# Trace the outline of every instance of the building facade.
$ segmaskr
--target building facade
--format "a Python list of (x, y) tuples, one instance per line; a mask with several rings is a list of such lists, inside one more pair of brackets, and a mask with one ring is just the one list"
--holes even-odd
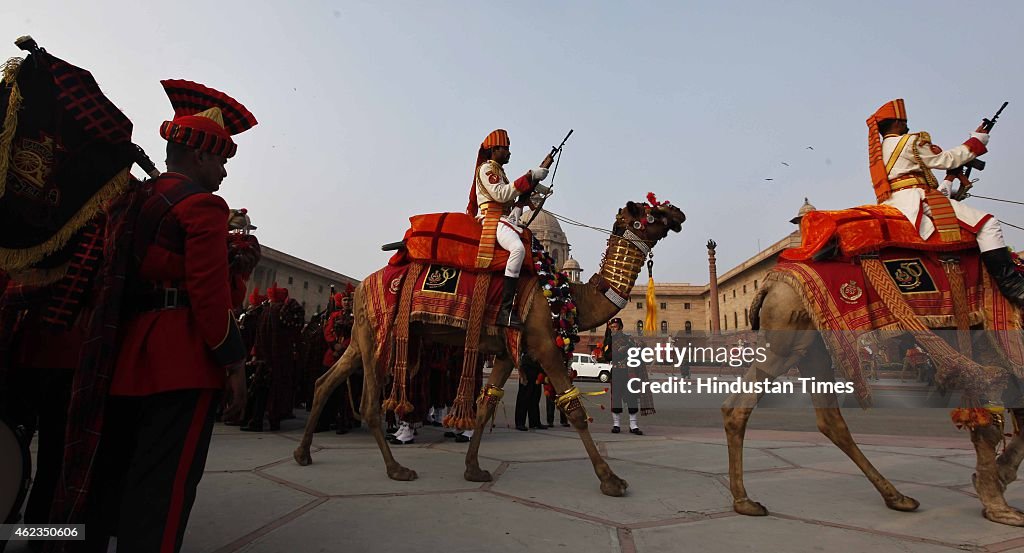
[(300, 302), (306, 310), (307, 317), (327, 307), (331, 284), (336, 287), (336, 291), (343, 292), (348, 284), (355, 286), (361, 281), (348, 276), (314, 264), (261, 244), (262, 257), (249, 279), (249, 292), (256, 288), (263, 292), (275, 283), (280, 287), (289, 289), (289, 296)]

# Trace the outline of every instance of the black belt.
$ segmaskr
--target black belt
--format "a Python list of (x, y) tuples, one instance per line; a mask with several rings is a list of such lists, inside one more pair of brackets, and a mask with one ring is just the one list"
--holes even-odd
[(130, 302), (135, 311), (140, 312), (189, 307), (190, 303), (187, 291), (183, 289), (173, 288), (159, 288), (153, 291), (133, 296)]

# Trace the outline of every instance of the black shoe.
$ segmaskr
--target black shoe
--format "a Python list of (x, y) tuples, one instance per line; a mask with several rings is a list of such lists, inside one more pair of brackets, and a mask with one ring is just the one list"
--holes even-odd
[(447, 431), (443, 434), (445, 438), (457, 438), (458, 436), (455, 432), (451, 431)]
[(348, 433), (349, 429), (345, 427), (338, 427), (336, 431), (337, 436), (338, 435), (343, 435)]
[(549, 428), (549, 426), (541, 424), (537, 425), (533, 425), (529, 427), (531, 428), (541, 430), (545, 430)]
[(562, 422), (559, 424), (563, 427), (570, 427), (570, 424), (567, 422)]
[(616, 425), (612, 427), (611, 432), (615, 434), (617, 434), (621, 431), (619, 426)]
[(634, 428), (630, 429), (630, 431), (631, 434), (639, 435), (643, 435), (644, 433), (638, 428)]
[(247, 425), (239, 427), (241, 431), (250, 432), (263, 432), (263, 428), (262, 425)]
[(1001, 293), (1013, 303), (1019, 306), (1024, 306), (1024, 276), (1017, 271), (1007, 248), (1000, 248), (980, 253), (982, 260), (986, 268), (995, 281)]
[(516, 430), (521, 431), (528, 431), (529, 429), (528, 427), (520, 425), (516, 425)]
[(522, 324), (514, 307), (514, 303), (519, 277), (511, 277), (505, 276), (503, 283), (503, 293), (496, 324), (502, 326), (513, 328), (521, 328)]
[(467, 437), (463, 434), (459, 434), (455, 436), (455, 442), (458, 443), (464, 443), (468, 442), (472, 439), (468, 437)]

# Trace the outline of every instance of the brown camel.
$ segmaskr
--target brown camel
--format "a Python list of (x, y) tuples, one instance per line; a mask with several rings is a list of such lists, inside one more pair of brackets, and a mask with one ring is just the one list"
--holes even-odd
[[(742, 378), (748, 381), (774, 379), (797, 366), (802, 377), (813, 377), (820, 381), (834, 381), (831, 359), (824, 343), (805, 307), (803, 293), (785, 281), (768, 281), (755, 298), (752, 308), (752, 320), (756, 329), (759, 323), (765, 342), (771, 344), (764, 363), (755, 363)], [(976, 450), (977, 460), (974, 486), (984, 507), (984, 516), (992, 521), (1015, 526), (1024, 526), (1024, 513), (1008, 505), (1003, 496), (1004, 488), (1016, 478), (1018, 468), (1024, 456), (1024, 441), (1019, 435), (1014, 437), (1000, 455), (996, 455), (996, 446), (1001, 439), (1001, 431), (997, 424), (971, 430), (971, 438)], [(841, 414), (835, 394), (812, 394), (818, 428), (858, 466), (882, 496), (887, 507), (899, 511), (914, 511), (920, 502), (903, 494), (874, 467), (857, 446)], [(734, 499), (734, 509), (737, 513), (753, 516), (766, 516), (769, 512), (763, 505), (749, 498), (743, 480), (743, 442), (747, 422), (760, 396), (754, 395), (734, 395), (727, 399), (722, 409), (728, 444), (730, 486)], [(1024, 409), (1007, 410), (1020, 422), (1024, 422)], [(986, 365), (1001, 365), (997, 359), (984, 359)], [(974, 351), (993, 351), (992, 347), (975, 347)]]
[[(655, 206), (630, 202), (617, 215), (600, 270), (587, 284), (573, 284), (572, 289), (577, 307), (578, 326), (581, 331), (596, 328), (614, 316), (627, 302), (633, 285), (652, 247), (671, 231), (679, 232), (685, 219), (683, 211), (667, 203)], [(388, 476), (396, 480), (414, 480), (417, 472), (400, 465), (394, 458), (381, 428), (381, 383), (376, 371), (373, 322), (368, 314), (364, 287), (355, 290), (355, 320), (351, 345), (329, 372), (316, 381), (314, 404), (301, 442), (294, 452), (294, 457), (301, 466), (311, 464), (310, 447), (318, 418), (328, 397), (359, 366), (365, 367), (362, 414), (383, 455)], [(534, 294), (533, 305), (529, 311), (522, 330), (524, 350), (540, 363), (556, 390), (570, 391), (572, 386), (562, 352), (555, 347), (549, 309), (543, 294)], [(568, 419), (579, 433), (601, 483), (601, 492), (611, 496), (622, 496), (628, 484), (614, 473), (600, 454), (589, 432), (585, 410), (569, 403)], [(491, 481), (491, 474), (479, 467), (478, 452), (486, 421), (492, 416), (495, 406), (493, 402), (481, 401), (477, 405), (474, 433), (467, 452), (464, 479), (474, 482)], [(502, 388), (516, 363), (507, 352), (504, 340), (481, 334), (480, 355), (497, 355), (487, 384)], [(410, 329), (410, 352), (417, 340), (426, 338), (435, 343), (462, 346), (465, 340), (463, 329), (438, 325), (415, 323)], [(417, 368), (410, 364), (409, 371), (412, 375)]]

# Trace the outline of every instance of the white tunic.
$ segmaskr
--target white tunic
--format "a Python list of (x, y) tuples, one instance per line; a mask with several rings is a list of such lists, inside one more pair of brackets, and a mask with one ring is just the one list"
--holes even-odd
[[(937, 169), (954, 169), (976, 158), (975, 154), (964, 144), (936, 153), (932, 151), (932, 144), (923, 141), (918, 133), (913, 132), (888, 174), (889, 181), (893, 181), (904, 175)], [(891, 197), (882, 203), (898, 208), (918, 230), (921, 238), (927, 240), (935, 230), (930, 214), (930, 210), (925, 202), (925, 191), (919, 188), (905, 188), (893, 192)], [(951, 204), (958, 219), (968, 225), (976, 232), (978, 223), (989, 214), (952, 199)], [(882, 142), (882, 160), (888, 163), (902, 136), (886, 136)], [(945, 195), (950, 195), (950, 181), (942, 181), (938, 189)], [(986, 144), (988, 140), (988, 134), (972, 133), (972, 137)], [(924, 166), (919, 165), (914, 156), (915, 150)]]

